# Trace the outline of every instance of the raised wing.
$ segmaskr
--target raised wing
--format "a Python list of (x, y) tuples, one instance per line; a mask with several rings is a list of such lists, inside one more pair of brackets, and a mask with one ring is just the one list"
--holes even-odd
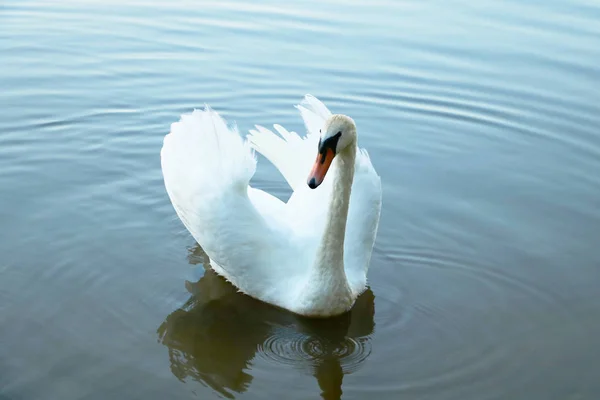
[(354, 293), (361, 293), (366, 289), (368, 269), (379, 223), (382, 201), (382, 193), (381, 180), (373, 166), (366, 150), (358, 148), (355, 169), (355, 173), (350, 201), (344, 249), (344, 261), (346, 274), (350, 287)]
[[(323, 103), (313, 96), (307, 94), (298, 107), (307, 129), (307, 137), (300, 137), (296, 133), (288, 131), (279, 125), (274, 126), (280, 136), (263, 127), (257, 126), (257, 130), (252, 130), (248, 137), (251, 145), (273, 163), (283, 175), (294, 191), (288, 202), (289, 211), (298, 217), (292, 220), (296, 232), (307, 236), (323, 230), (326, 217), (326, 204), (331, 195), (331, 181), (327, 181), (315, 190), (309, 189), (306, 184), (306, 179), (316, 155), (321, 128), (332, 113)], [(373, 166), (366, 150), (358, 148), (357, 153), (355, 171), (345, 238), (344, 260), (347, 277), (353, 292), (363, 292), (367, 282), (366, 278), (380, 217), (382, 196), (381, 181)], [(308, 248), (315, 249), (320, 235), (314, 235), (313, 241)]]
[[(264, 268), (290, 256), (289, 235), (284, 224), (276, 224), (277, 212), (283, 209), (283, 203), (274, 197), (252, 188), (248, 184), (255, 171), (256, 161), (249, 144), (242, 139), (235, 128), (228, 128), (224, 120), (215, 112), (207, 108), (183, 116), (179, 122), (172, 124), (170, 133), (165, 137), (161, 153), (161, 163), (166, 189), (179, 218), (217, 267), (226, 271), (227, 278), (243, 291), (258, 295), (270, 291), (276, 281), (290, 279), (288, 271), (280, 271)], [(271, 210), (270, 214), (263, 213), (267, 209)]]
[(323, 103), (313, 96), (307, 94), (302, 102), (297, 106), (303, 118), (307, 131), (307, 135), (301, 137), (297, 133), (288, 131), (280, 125), (275, 124), (274, 127), (279, 135), (261, 126), (256, 126), (256, 130), (251, 130), (248, 139), (252, 147), (268, 159), (279, 170), (293, 190), (297, 189), (299, 185), (304, 184), (315, 156), (319, 138), (319, 130), (331, 113)]

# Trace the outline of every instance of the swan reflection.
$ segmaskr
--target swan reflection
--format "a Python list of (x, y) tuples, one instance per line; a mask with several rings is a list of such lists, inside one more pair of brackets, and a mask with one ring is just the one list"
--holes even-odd
[[(370, 353), (370, 337), (374, 328), (374, 296), (370, 289), (361, 295), (351, 311), (341, 316), (324, 320), (313, 320), (298, 316), (263, 303), (240, 293), (233, 286), (206, 267), (203, 277), (196, 283), (186, 282), (186, 287), (191, 295), (187, 302), (169, 315), (157, 330), (161, 343), (168, 347), (171, 371), (181, 382), (190, 379), (196, 380), (229, 398), (246, 391), (252, 382), (251, 361), (258, 355), (272, 362), (301, 368), (316, 378), (324, 399), (337, 399), (341, 397), (343, 376), (357, 369)], [(198, 245), (190, 250), (189, 263), (208, 265), (208, 259)]]

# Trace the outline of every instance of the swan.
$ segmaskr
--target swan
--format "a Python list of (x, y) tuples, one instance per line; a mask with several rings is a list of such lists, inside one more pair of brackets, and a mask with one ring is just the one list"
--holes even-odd
[[(332, 113), (322, 102), (312, 95), (306, 95), (297, 107), (308, 131), (304, 138), (275, 123), (274, 128), (279, 134), (258, 125), (243, 138), (235, 125), (228, 125), (220, 115), (209, 107), (182, 115), (179, 121), (172, 124), (161, 149), (161, 165), (166, 191), (178, 217), (209, 258), (212, 269), (231, 283), (240, 291), (259, 300), (307, 317), (332, 317), (351, 310), (357, 298), (367, 287), (367, 273), (378, 228), (382, 201), (381, 179), (375, 170), (367, 152), (357, 146), (357, 130), (353, 119), (345, 115)], [(260, 153), (279, 170), (293, 191), (287, 202), (249, 185), (257, 164), (255, 152)]]

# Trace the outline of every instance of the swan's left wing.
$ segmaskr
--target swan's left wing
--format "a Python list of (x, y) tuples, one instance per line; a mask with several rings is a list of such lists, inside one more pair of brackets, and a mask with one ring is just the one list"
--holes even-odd
[(331, 113), (327, 107), (313, 95), (306, 95), (301, 103), (296, 106), (300, 112), (307, 130), (306, 136), (301, 136), (294, 132), (286, 129), (278, 124), (273, 125), (279, 135), (264, 127), (258, 126), (248, 134), (248, 139), (252, 147), (268, 159), (280, 172), (293, 190), (305, 183), (315, 156), (320, 135), (319, 131)]
[(217, 266), (216, 270), (224, 275), (243, 291), (257, 296), (269, 291), (277, 279), (282, 279), (285, 272), (271, 267), (289, 250), (289, 234), (285, 233), (286, 226), (277, 218), (284, 205), (281, 201), (263, 192), (249, 187), (249, 181), (255, 172), (256, 161), (248, 143), (242, 139), (235, 128), (229, 128), (217, 113), (208, 108), (203, 111), (198, 110), (183, 116), (179, 122), (172, 124), (171, 131), (165, 138), (161, 152), (161, 163), (166, 189), (177, 214), (190, 233)]
[[(366, 289), (367, 275), (380, 218), (382, 199), (382, 191), (381, 180), (373, 166), (366, 150), (357, 148), (354, 177), (350, 199), (344, 243), (344, 262), (346, 275), (352, 292), (356, 295), (360, 294)], [(308, 250), (314, 252), (318, 246), (321, 235), (316, 232), (323, 232), (327, 218), (327, 204), (332, 194), (333, 186), (331, 179), (326, 178), (324, 182), (315, 189), (310, 189), (305, 182), (292, 194), (286, 206), (295, 217), (290, 220), (296, 230), (301, 236), (310, 238)]]
[(373, 166), (366, 150), (358, 148), (357, 153), (354, 180), (351, 193), (344, 249), (344, 261), (347, 278), (353, 293), (360, 294), (366, 289), (367, 279), (367, 273), (378, 228), (382, 202), (382, 193), (381, 180)]
[[(288, 182), (294, 191), (287, 204), (297, 218), (290, 219), (298, 231), (303, 232), (309, 237), (311, 232), (322, 232), (326, 218), (326, 209), (323, 205), (332, 193), (331, 181), (327, 180), (315, 190), (309, 189), (305, 183), (315, 156), (320, 135), (319, 131), (332, 113), (322, 102), (312, 95), (306, 95), (298, 107), (307, 130), (307, 134), (304, 138), (278, 125), (274, 128), (279, 132), (280, 136), (263, 127), (258, 126), (256, 130), (251, 130), (248, 138), (252, 146), (276, 166)], [(354, 179), (350, 203), (345, 242), (345, 263), (347, 277), (353, 292), (363, 292), (367, 282), (366, 278), (380, 217), (382, 191), (380, 178), (376, 172), (366, 151), (359, 148), (357, 152)], [(313, 242), (308, 248), (312, 251), (316, 248), (319, 235), (314, 235)]]

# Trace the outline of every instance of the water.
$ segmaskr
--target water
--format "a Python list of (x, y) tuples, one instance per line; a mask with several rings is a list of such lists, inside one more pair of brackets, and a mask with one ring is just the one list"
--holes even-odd
[[(591, 1), (387, 1), (365, 2), (329, 1), (271, 2), (29, 1), (7, 0), (0, 7), (0, 399), (212, 398), (361, 399), (596, 399), (600, 397), (600, 248), (600, 93), (600, 5)], [(159, 160), (162, 139), (179, 115), (208, 103), (245, 131), (257, 124), (278, 124), (302, 132), (302, 122), (294, 107), (306, 92), (318, 96), (335, 112), (347, 113), (357, 121), (361, 145), (368, 149), (384, 186), (382, 221), (369, 275), (370, 288), (349, 315), (319, 323), (281, 312), (242, 295), (203, 266), (204, 255), (176, 217), (163, 186)], [(290, 191), (272, 166), (262, 158), (253, 183), (285, 199)]]

